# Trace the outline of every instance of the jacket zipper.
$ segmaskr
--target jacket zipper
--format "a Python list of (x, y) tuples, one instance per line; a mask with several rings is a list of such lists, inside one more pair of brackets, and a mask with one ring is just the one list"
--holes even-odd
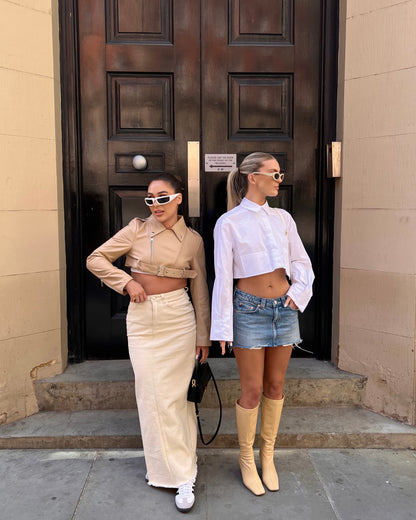
[(153, 264), (153, 238), (154, 232), (151, 232), (151, 239), (150, 237), (151, 245), (151, 262), (149, 263)]

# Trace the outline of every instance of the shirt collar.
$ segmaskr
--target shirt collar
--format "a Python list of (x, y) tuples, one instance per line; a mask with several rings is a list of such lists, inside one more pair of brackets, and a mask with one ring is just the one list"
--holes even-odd
[(262, 205), (260, 205), (251, 201), (244, 197), (240, 204), (240, 206), (244, 208), (254, 212), (257, 213), (263, 210), (267, 213), (269, 213), (270, 208), (267, 201)]
[[(174, 232), (179, 241), (182, 242), (185, 236), (186, 228), (187, 227), (184, 220), (183, 216), (179, 216), (179, 218), (177, 222), (170, 230)], [(154, 236), (168, 229), (153, 216), (155, 215), (151, 215), (148, 220), (150, 226), (150, 230), (153, 236)]]

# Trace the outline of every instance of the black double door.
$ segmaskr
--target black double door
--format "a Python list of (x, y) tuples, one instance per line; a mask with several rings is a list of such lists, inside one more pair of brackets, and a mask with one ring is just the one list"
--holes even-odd
[[(193, 225), (203, 235), (206, 245), (209, 285), (213, 283), (212, 234), (216, 219), (226, 210), (225, 180), (229, 168), (253, 151), (267, 151), (277, 158), (286, 176), (278, 197), (269, 204), (285, 208), (294, 216), (301, 236), (316, 269), (319, 219), (317, 204), (319, 171), (319, 154), (322, 47), (322, 0), (78, 0), (77, 5), (81, 150), (82, 254), (86, 256), (135, 216), (146, 216), (148, 212), (143, 200), (147, 185), (155, 174), (166, 171), (182, 176), (188, 190), (184, 205)], [(124, 317), (129, 300), (104, 287), (88, 272), (85, 276), (85, 358), (120, 358), (128, 356)], [(315, 296), (300, 321), (305, 347), (322, 357), (322, 347), (317, 328), (317, 308)], [(145, 157), (147, 166), (137, 170), (133, 163), (137, 155)]]

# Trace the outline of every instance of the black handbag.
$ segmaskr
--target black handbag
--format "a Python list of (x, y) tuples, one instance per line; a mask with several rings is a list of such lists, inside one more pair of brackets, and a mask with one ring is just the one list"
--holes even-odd
[[(197, 417), (198, 425), (201, 441), (204, 445), (209, 445), (214, 440), (218, 433), (221, 424), (222, 416), (222, 405), (217, 385), (215, 379), (208, 362), (203, 363), (201, 364), (197, 359), (193, 372), (188, 390), (187, 400), (194, 403), (195, 407), (195, 412)], [(214, 385), (217, 395), (219, 403), (219, 419), (216, 430), (212, 437), (209, 441), (205, 441), (203, 435), (199, 415), (198, 405), (201, 401), (211, 378)]]

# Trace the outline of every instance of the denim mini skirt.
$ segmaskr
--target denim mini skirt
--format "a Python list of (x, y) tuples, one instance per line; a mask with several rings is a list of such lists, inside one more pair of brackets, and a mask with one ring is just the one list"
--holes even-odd
[(301, 343), (299, 327), (298, 310), (293, 310), (288, 306), (284, 308), (284, 305), (287, 295), (273, 299), (262, 298), (246, 293), (235, 288), (233, 302), (233, 347), (253, 349), (264, 347), (273, 347), (283, 345), (289, 345)]

